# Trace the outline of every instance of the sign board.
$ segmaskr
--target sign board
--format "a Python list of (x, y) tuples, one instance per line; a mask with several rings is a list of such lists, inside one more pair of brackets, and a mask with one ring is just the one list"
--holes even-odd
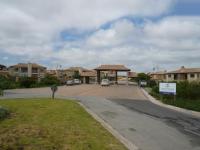
[(147, 86), (147, 82), (145, 81), (140, 81), (140, 85), (143, 86)]
[(159, 83), (159, 92), (165, 94), (172, 94), (176, 95), (176, 83)]

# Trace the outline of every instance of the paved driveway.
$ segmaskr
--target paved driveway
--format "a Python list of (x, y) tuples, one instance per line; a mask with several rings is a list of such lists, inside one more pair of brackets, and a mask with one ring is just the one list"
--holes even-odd
[[(107, 87), (102, 87), (99, 85), (94, 84), (92, 85), (88, 85), (82, 84), (84, 85), (65, 86), (62, 86), (58, 87), (58, 92), (57, 90), (56, 95), (68, 97), (87, 96), (91, 96), (107, 98), (120, 98), (133, 99), (142, 100), (146, 99), (146, 98), (137, 86), (131, 85), (132, 86), (122, 85), (114, 85)], [(34, 88), (32, 89), (23, 89), (9, 90), (5, 91), (5, 95), (10, 97), (13, 96), (13, 97), (21, 94), (32, 95), (51, 95), (51, 91), (50, 88)]]
[[(143, 94), (139, 88), (135, 86), (115, 85), (108, 87), (101, 87), (97, 85), (77, 85), (79, 86), (65, 87), (66, 86), (60, 87), (57, 93), (57, 97), (69, 97), (74, 98), (78, 100), (85, 106), (109, 124), (123, 136), (127, 139), (133, 143), (141, 150), (200, 150), (200, 118), (197, 118), (165, 108), (156, 105), (151, 103)], [(6, 91), (6, 97), (33, 97), (37, 95), (39, 97), (44, 96), (48, 96), (52, 93), (49, 88), (40, 88), (36, 89), (30, 89), (10, 90)]]

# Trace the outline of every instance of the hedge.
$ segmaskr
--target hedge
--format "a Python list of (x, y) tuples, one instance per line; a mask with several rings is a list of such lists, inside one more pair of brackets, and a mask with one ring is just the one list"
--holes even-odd
[[(182, 82), (177, 82), (177, 97), (179, 98), (188, 99), (197, 100), (195, 99), (200, 99), (200, 82), (196, 82), (180, 81)], [(153, 87), (152, 90), (154, 92), (158, 94), (159, 93), (159, 89), (158, 85), (157, 85)]]
[(4, 108), (1, 106), (0, 107), (0, 120), (2, 120), (8, 117), (9, 115), (10, 114), (8, 109)]

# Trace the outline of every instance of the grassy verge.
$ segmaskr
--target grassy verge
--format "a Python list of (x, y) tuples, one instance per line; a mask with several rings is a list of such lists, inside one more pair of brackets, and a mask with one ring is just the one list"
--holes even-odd
[(6, 107), (11, 111), (11, 115), (9, 119), (6, 119), (0, 122), (0, 149), (25, 150), (91, 150), (122, 150), (127, 149), (118, 141), (96, 121), (81, 107), (76, 103), (72, 101), (60, 100), (54, 100), (42, 99), (32, 100), (34, 99), (25, 100), (0, 100), (0, 105)]
[(194, 100), (188, 99), (184, 99), (176, 97), (176, 100), (174, 100), (174, 96), (168, 96), (170, 95), (162, 96), (159, 94), (154, 92), (149, 89), (147, 91), (154, 97), (158, 100), (166, 104), (171, 105), (178, 107), (188, 109), (188, 110), (199, 111), (200, 113), (200, 99)]

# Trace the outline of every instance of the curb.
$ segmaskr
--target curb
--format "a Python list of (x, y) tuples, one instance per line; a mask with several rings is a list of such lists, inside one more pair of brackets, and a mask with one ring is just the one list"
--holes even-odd
[(114, 129), (107, 123), (97, 115), (94, 113), (81, 103), (79, 102), (78, 102), (80, 105), (81, 106), (96, 120), (106, 129), (117, 139), (123, 144), (124, 144), (125, 147), (130, 150), (139, 150), (139, 148), (127, 139), (124, 137), (118, 132)]
[(196, 112), (196, 111), (189, 110), (182, 108), (181, 108), (174, 106), (165, 104), (157, 100), (153, 97), (146, 91), (142, 88), (141, 89), (141, 90), (143, 93), (148, 99), (149, 100), (153, 103), (160, 106), (173, 110), (183, 113), (185, 113), (185, 114), (194, 116), (200, 118), (200, 112)]

